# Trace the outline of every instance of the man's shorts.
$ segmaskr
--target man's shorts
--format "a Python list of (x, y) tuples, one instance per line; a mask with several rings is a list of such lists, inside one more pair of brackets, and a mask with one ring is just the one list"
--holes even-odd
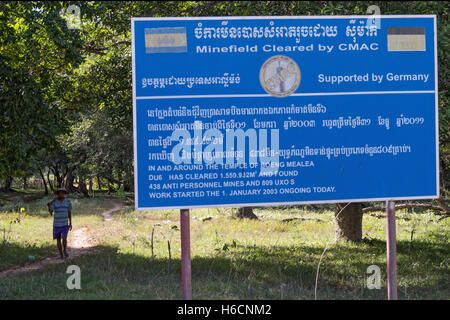
[(58, 239), (61, 237), (64, 239), (66, 239), (69, 231), (69, 226), (63, 226), (61, 227), (53, 227), (53, 239)]

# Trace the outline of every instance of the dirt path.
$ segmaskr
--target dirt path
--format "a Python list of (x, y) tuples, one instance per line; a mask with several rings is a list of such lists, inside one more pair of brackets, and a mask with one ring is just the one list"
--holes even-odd
[(122, 205), (121, 203), (114, 201), (116, 200), (108, 199), (109, 200), (112, 205), (113, 203), (113, 208), (109, 210), (102, 212), (102, 216), (104, 217), (105, 221), (109, 221), (113, 219), (112, 218), (111, 214), (116, 211), (121, 210), (123, 206)]
[[(40, 269), (46, 265), (60, 263), (87, 254), (95, 252), (98, 244), (97, 238), (92, 234), (87, 226), (82, 226), (84, 227), (77, 228), (72, 231), (68, 245), (68, 250), (69, 258), (63, 260), (59, 259), (59, 255), (48, 257), (34, 263), (28, 264), (24, 266), (16, 267), (0, 271), (0, 278)], [(112, 213), (122, 209), (122, 204), (112, 199), (107, 199), (114, 207), (101, 213), (105, 221), (112, 221)], [(55, 251), (57, 249), (55, 244)]]

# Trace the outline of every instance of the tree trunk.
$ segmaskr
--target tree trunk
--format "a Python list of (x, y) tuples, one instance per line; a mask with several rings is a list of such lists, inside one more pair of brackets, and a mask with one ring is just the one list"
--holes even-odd
[(258, 218), (253, 212), (253, 208), (251, 207), (242, 207), (237, 209), (236, 216), (238, 218), (259, 219)]
[(100, 178), (101, 177), (97, 176), (97, 180), (98, 188), (99, 192), (102, 188)]
[(27, 177), (25, 174), (23, 177), (23, 189), (26, 190), (28, 188), (27, 183)]
[(66, 176), (65, 187), (68, 192), (72, 192), (76, 191), (76, 189), (73, 185), (75, 177), (73, 176), (72, 171), (70, 168), (67, 172)]
[(53, 193), (54, 189), (54, 188), (51, 182), (50, 178), (49, 174), (50, 176), (50, 171), (47, 171), (47, 178), (49, 186)]
[(65, 186), (67, 177), (69, 170), (68, 166), (65, 166), (65, 168), (61, 177), (61, 185), (64, 186)]
[(117, 185), (118, 183), (117, 190), (120, 190), (122, 183), (122, 174), (120, 170), (118, 170), (118, 180)]
[(52, 169), (52, 170), (54, 174), (55, 179), (56, 179), (55, 183), (58, 188), (61, 187), (62, 187), (62, 178), (59, 171), (57, 166), (54, 166)]
[(8, 175), (5, 180), (5, 184), (3, 190), (4, 192), (8, 192), (11, 191), (11, 187), (13, 178), (12, 177)]
[(107, 179), (107, 195), (110, 195), (111, 193), (111, 183), (109, 179)]
[(89, 197), (89, 193), (87, 188), (86, 185), (84, 178), (79, 177), (78, 188), (78, 190), (82, 193), (84, 197), (88, 198)]
[(92, 194), (93, 192), (93, 180), (91, 177), (89, 180), (89, 193)]
[(47, 184), (45, 178), (41, 169), (39, 167), (39, 171), (43, 184), (44, 184), (45, 192), (45, 193), (43, 194), (48, 195), (48, 189)]
[(348, 204), (342, 203), (344, 204), (337, 204), (335, 211), (335, 238), (337, 242), (340, 239), (348, 241), (358, 242), (362, 240), (362, 221), (363, 215), (361, 203), (352, 203)]

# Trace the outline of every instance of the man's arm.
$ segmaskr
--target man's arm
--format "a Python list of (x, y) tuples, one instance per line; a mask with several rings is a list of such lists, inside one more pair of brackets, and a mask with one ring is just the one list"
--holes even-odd
[(52, 216), (53, 210), (53, 204), (55, 201), (55, 199), (51, 200), (51, 201), (47, 203), (49, 214), (50, 212), (50, 216)]
[(72, 221), (71, 210), (68, 211), (69, 225), (69, 230), (72, 230)]

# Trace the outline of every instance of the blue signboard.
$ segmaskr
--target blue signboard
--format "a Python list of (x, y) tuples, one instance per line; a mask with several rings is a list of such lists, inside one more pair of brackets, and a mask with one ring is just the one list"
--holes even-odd
[(287, 204), (435, 198), (439, 196), (436, 19), (434, 15), (382, 16), (375, 23), (367, 16), (239, 17), (175, 18), (132, 18), (132, 29), (135, 183), (136, 209), (153, 209), (231, 206), (257, 206)]

